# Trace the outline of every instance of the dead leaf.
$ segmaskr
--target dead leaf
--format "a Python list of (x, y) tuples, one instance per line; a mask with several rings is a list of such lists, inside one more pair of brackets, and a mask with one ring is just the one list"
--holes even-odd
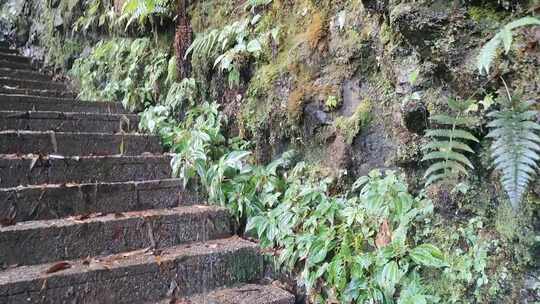
[(60, 271), (68, 269), (72, 267), (68, 262), (59, 262), (50, 267), (45, 273), (48, 274), (54, 273)]
[(34, 158), (33, 156), (29, 167), (29, 171), (33, 171), (32, 170), (37, 162), (39, 158), (38, 156), (34, 156)]
[(120, 212), (116, 212), (115, 214), (114, 212), (114, 217), (117, 218), (122, 218), (126, 216), (124, 214)]
[(381, 248), (384, 247), (390, 243), (392, 239), (392, 236), (391, 231), (389, 227), (388, 221), (386, 218), (381, 225), (375, 241), (377, 248)]
[(0, 226), (3, 227), (12, 226), (16, 224), (16, 222), (15, 218), (2, 217), (1, 219), (0, 217)]
[(156, 262), (158, 266), (161, 266), (162, 263), (161, 256), (157, 255), (155, 257)]
[(74, 218), (77, 221), (83, 221), (89, 219), (91, 215), (91, 213), (87, 213), (79, 215)]

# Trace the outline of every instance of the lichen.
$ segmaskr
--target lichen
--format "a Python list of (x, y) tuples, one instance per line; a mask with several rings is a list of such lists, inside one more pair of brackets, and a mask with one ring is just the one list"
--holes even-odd
[(318, 44), (325, 34), (325, 26), (326, 21), (319, 11), (313, 14), (311, 21), (306, 30), (306, 39), (309, 44), (309, 46), (313, 49), (317, 48)]
[(302, 114), (305, 101), (305, 97), (306, 91), (304, 87), (300, 86), (293, 90), (290, 94), (288, 98), (287, 106), (287, 110), (288, 116), (290, 121), (295, 122), (299, 120)]
[(361, 129), (366, 127), (370, 122), (372, 117), (371, 113), (372, 107), (372, 102), (368, 99), (364, 99), (358, 106), (355, 111), (353, 115), (349, 117), (338, 117), (335, 122), (335, 126), (337, 130), (345, 139), (348, 144), (352, 144), (354, 140), (361, 130)]

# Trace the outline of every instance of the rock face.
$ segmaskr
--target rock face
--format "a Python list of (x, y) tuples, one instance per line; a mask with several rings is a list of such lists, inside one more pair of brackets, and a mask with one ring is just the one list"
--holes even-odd
[(181, 190), (181, 181), (170, 178), (169, 156), (163, 154), (157, 138), (136, 133), (138, 120), (136, 116), (125, 112), (117, 103), (92, 103), (53, 97), (50, 92), (65, 93), (66, 87), (32, 71), (30, 60), (1, 45), (0, 62), (10, 62), (0, 66), (0, 85), (17, 91), (0, 93), (0, 303), (209, 303), (230, 303), (293, 304), (293, 295), (276, 287), (244, 283), (260, 280), (264, 270), (263, 259), (256, 245), (232, 235), (232, 220), (226, 209), (201, 204), (199, 197)]

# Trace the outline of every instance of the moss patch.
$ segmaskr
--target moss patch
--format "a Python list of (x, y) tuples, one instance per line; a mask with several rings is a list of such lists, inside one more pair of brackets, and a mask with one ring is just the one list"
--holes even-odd
[(352, 144), (355, 137), (360, 133), (361, 129), (367, 126), (371, 120), (372, 102), (368, 99), (364, 99), (359, 105), (352, 116), (348, 117), (341, 117), (337, 118), (335, 122), (335, 126), (338, 131), (345, 139), (348, 144)]

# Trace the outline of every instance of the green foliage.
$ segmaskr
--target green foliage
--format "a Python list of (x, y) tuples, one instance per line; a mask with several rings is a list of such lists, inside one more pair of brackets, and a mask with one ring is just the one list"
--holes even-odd
[(90, 100), (120, 100), (125, 107), (130, 110), (140, 109), (146, 104), (156, 104), (160, 99), (160, 90), (168, 92), (168, 86), (171, 80), (166, 81), (168, 70), (168, 53), (156, 49), (149, 39), (145, 38), (137, 39), (114, 39), (99, 42), (94, 48), (89, 56), (78, 58), (69, 74), (80, 81), (80, 98)]
[(233, 86), (238, 85), (240, 76), (240, 60), (245, 56), (253, 56), (257, 57), (263, 52), (263, 45), (267, 44), (269, 37), (273, 35), (273, 31), (260, 34), (255, 34), (255, 26), (262, 16), (258, 14), (250, 18), (244, 19), (227, 25), (220, 29), (213, 29), (197, 36), (186, 52), (184, 59), (191, 55), (214, 60), (213, 68), (218, 67), (220, 70), (228, 72), (229, 86)]
[(441, 250), (430, 244), (413, 243), (409, 236), (412, 227), (433, 210), (430, 202), (410, 195), (401, 179), (390, 171), (384, 176), (376, 170), (356, 182), (354, 186), (361, 189), (358, 195), (357, 189), (343, 196), (329, 196), (329, 180), (310, 179), (305, 165), (300, 163), (284, 177), (285, 189), (271, 203), (263, 213), (250, 219), (246, 228), (257, 233), (262, 245), (279, 249), (277, 263), (290, 269), (300, 269), (308, 291), (330, 301), (342, 303), (420, 303), (415, 301), (432, 302), (433, 298), (423, 288), (418, 272), (423, 267), (443, 267), (447, 265)]
[(147, 22), (154, 24), (155, 22), (153, 18), (172, 17), (173, 1), (169, 0), (127, 0), (123, 5), (122, 10), (122, 14), (119, 19), (119, 22), (124, 22), (122, 21), (127, 20), (126, 24), (126, 28), (130, 26), (136, 20), (140, 26), (144, 26)]
[(430, 117), (431, 121), (445, 127), (437, 129), (427, 129), (425, 136), (431, 139), (422, 149), (428, 152), (423, 157), (422, 161), (436, 161), (425, 171), (426, 186), (443, 179), (455, 179), (461, 175), (468, 176), (468, 169), (474, 169), (473, 165), (463, 152), (474, 153), (467, 143), (467, 141), (471, 141), (478, 142), (478, 139), (471, 133), (458, 127), (467, 127), (474, 123), (475, 119), (462, 115), (471, 104), (471, 101), (461, 102), (450, 100), (448, 102), (450, 109), (458, 113), (456, 117), (451, 116), (444, 114), (434, 115)]
[(513, 38), (512, 31), (519, 27), (534, 25), (540, 25), (540, 19), (533, 17), (524, 17), (517, 20), (511, 22), (507, 24), (487, 43), (483, 46), (478, 56), (477, 61), (477, 66), (480, 72), (488, 74), (489, 73), (489, 69), (497, 53), (497, 51), (500, 45), (503, 44), (506, 55), (510, 51)]
[(74, 25), (73, 30), (75, 32), (80, 32), (84, 33), (97, 31), (99, 29), (105, 28), (111, 31), (114, 27), (117, 21), (117, 16), (112, 1), (108, 0), (97, 0), (93, 1), (85, 1), (85, 7), (83, 11), (83, 15), (77, 19)]
[(540, 136), (537, 135), (540, 130), (540, 124), (535, 122), (537, 111), (529, 110), (529, 105), (518, 100), (514, 100), (509, 108), (498, 111), (492, 111), (487, 116), (493, 119), (488, 125), (490, 129), (488, 136), (494, 140), (491, 146), (491, 153), (495, 167), (502, 172), (501, 182), (514, 208), (518, 208), (523, 196), (526, 192), (529, 182), (534, 180), (538, 166), (538, 161), (540, 158)]
[(325, 106), (327, 110), (332, 111), (339, 107), (341, 103), (341, 101), (337, 96), (333, 95), (330, 96), (329, 95), (325, 102)]
[(244, 7), (248, 10), (255, 10), (257, 7), (261, 6), (265, 6), (271, 3), (273, 1), (271, 0), (248, 0), (244, 3)]

